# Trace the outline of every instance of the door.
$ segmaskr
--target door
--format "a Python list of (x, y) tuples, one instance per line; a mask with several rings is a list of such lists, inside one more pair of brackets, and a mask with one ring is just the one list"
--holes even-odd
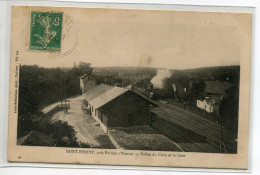
[(132, 113), (128, 113), (128, 125), (130, 126), (134, 126), (134, 114)]

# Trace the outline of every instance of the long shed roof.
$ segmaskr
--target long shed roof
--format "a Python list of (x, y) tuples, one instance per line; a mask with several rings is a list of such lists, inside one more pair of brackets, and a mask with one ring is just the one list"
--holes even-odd
[(156, 106), (158, 106), (156, 103), (150, 100), (146, 97), (137, 93), (126, 88), (122, 88), (108, 85), (104, 84), (102, 84), (98, 86), (83, 94), (83, 96), (91, 105), (97, 109), (101, 107), (111, 101), (128, 91), (130, 91), (139, 96), (142, 98), (143, 98)]
[(83, 95), (88, 102), (89, 102), (94, 99), (101, 95), (102, 94), (108, 91), (113, 88), (115, 87), (104, 84), (100, 84), (100, 85), (83, 94)]
[(101, 107), (107, 103), (111, 101), (121, 95), (130, 90), (128, 89), (118, 87), (114, 87), (109, 90), (103, 93), (89, 102), (91, 105), (97, 109)]

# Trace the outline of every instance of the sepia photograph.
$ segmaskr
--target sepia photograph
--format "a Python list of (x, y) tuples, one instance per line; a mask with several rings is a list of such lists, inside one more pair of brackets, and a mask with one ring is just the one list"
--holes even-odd
[[(55, 159), (47, 160), (48, 154), (44, 158), (30, 157), (30, 149), (41, 154), (40, 149), (49, 150), (65, 150), (64, 154), (89, 154), (97, 158), (93, 161), (81, 161), (77, 156), (65, 163), (76, 163), (161, 166), (204, 166), (199, 163), (176, 164), (178, 158), (189, 159), (189, 154), (201, 157), (206, 167), (247, 167), (247, 155), (249, 107), (251, 21), (251, 13), (203, 12), (123, 9), (68, 8), (13, 6), (12, 13), (11, 66), (10, 77), (9, 148), (9, 161), (52, 162), (63, 162)], [(208, 154), (213, 156), (226, 156), (223, 161), (230, 161), (228, 165), (223, 165), (222, 160), (213, 159), (206, 163)], [(114, 156), (115, 163), (102, 162), (100, 156)], [(240, 157), (240, 165), (231, 162), (236, 156)], [(61, 155), (53, 152), (53, 156), (58, 157)], [(153, 159), (147, 163), (146, 159)], [(172, 157), (176, 160), (170, 161)]]
[(81, 62), (71, 67), (62, 67), (50, 68), (39, 65), (20, 65), (19, 94), (17, 145), (44, 146), (98, 148), (144, 150), (198, 152), (223, 153), (236, 153), (238, 124), (239, 77), (240, 69), (239, 65), (227, 66), (220, 66), (186, 69), (179, 69), (144, 67), (121, 67), (117, 65), (113, 67), (93, 67), (88, 63)]

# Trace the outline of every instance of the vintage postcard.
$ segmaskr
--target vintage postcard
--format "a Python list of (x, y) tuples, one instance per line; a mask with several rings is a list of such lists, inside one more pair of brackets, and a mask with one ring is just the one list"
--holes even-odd
[(248, 147), (251, 47), (252, 23), (252, 14), (243, 12), (213, 12), (123, 9), (25, 6), (13, 6), (12, 11), (9, 117), (8, 160), (20, 162), (37, 162), (91, 164), (184, 167), (229, 168), (248, 169)]

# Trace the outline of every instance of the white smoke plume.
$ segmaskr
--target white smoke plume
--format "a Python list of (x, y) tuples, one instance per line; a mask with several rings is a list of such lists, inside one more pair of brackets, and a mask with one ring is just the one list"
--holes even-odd
[(167, 69), (158, 69), (157, 71), (157, 75), (151, 79), (151, 82), (156, 90), (156, 88), (158, 89), (162, 89), (164, 85), (164, 81), (167, 77), (168, 78), (173, 74)]

